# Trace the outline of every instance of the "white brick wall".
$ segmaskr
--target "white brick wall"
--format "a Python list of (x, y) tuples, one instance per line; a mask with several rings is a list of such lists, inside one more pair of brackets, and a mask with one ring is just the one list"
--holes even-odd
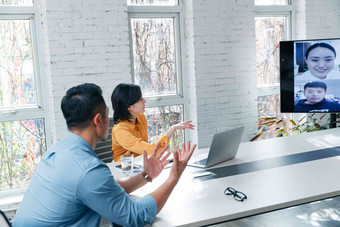
[(306, 9), (306, 38), (310, 39), (313, 38), (317, 39), (320, 38), (335, 38), (339, 37), (339, 0), (329, 0), (321, 1), (313, 0), (309, 0)]
[(52, 100), (54, 109), (56, 130), (56, 140), (61, 139), (67, 131), (65, 122), (60, 109), (60, 101), (66, 90), (75, 85), (82, 83), (89, 82), (98, 84), (103, 90), (107, 104), (110, 105), (110, 97), (113, 87), (121, 82), (131, 82), (129, 49), (128, 26), (126, 0), (105, 1), (75, 0), (70, 1), (66, 0), (46, 0), (46, 13), (48, 33), (48, 41), (51, 70), (51, 77), (53, 96)]
[(256, 100), (256, 73), (254, 23), (254, 2), (251, 0), (234, 1), (214, 0), (193, 0), (194, 32), (194, 37), (196, 89), (197, 104), (198, 134), (199, 147), (204, 147), (209, 146), (214, 133), (218, 132), (241, 125), (247, 125), (243, 141), (248, 141), (251, 135), (256, 132), (257, 113)]
[[(254, 0), (184, 0), (184, 20), (183, 72), (187, 89), (188, 105), (188, 118), (197, 122), (197, 131), (190, 132), (189, 137), (201, 147), (209, 146), (211, 140), (214, 133), (245, 124), (246, 129), (243, 141), (248, 140), (257, 130), (255, 41), (254, 28)], [(66, 134), (66, 126), (60, 110), (60, 101), (66, 90), (72, 86), (86, 82), (93, 82), (102, 87), (107, 104), (110, 105), (110, 97), (112, 90), (119, 82), (131, 82), (127, 12), (126, 0), (105, 1), (75, 0), (71, 1), (61, 0), (46, 0), (46, 8), (43, 12), (47, 58), (46, 75), (50, 80), (51, 94), (52, 124), (56, 141)], [(332, 37), (338, 36), (339, 24), (339, 4), (337, 0), (297, 0), (296, 17), (297, 38), (309, 38)]]
[(304, 39), (335, 38), (339, 37), (339, 0), (326, 0), (322, 1), (314, 0), (299, 0), (295, 1), (296, 7), (296, 39)]
[[(183, 57), (184, 61), (183, 68), (183, 74), (186, 79), (187, 83), (186, 85), (187, 89), (186, 89), (188, 101), (187, 108), (186, 107), (188, 114), (187, 118), (192, 120), (196, 126), (198, 121), (197, 116), (197, 111), (196, 107), (198, 103), (196, 92), (196, 82), (197, 84), (195, 73), (195, 62), (194, 58), (195, 54), (194, 43), (194, 34), (193, 25), (194, 21), (193, 8), (193, 0), (184, 0), (184, 10), (185, 26), (184, 39)], [(197, 130), (187, 130), (186, 134), (193, 144), (198, 144), (198, 135)]]

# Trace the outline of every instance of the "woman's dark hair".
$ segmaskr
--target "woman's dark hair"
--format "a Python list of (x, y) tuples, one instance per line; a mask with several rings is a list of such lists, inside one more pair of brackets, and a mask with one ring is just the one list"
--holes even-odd
[(74, 128), (72, 127), (83, 129), (89, 126), (90, 122), (97, 113), (101, 114), (104, 119), (107, 107), (102, 95), (102, 91), (100, 87), (94, 84), (90, 83), (86, 83), (71, 88), (67, 91), (61, 102), (61, 108), (68, 128)]
[(132, 116), (127, 108), (139, 101), (142, 97), (142, 93), (140, 88), (138, 85), (132, 84), (122, 83), (118, 85), (117, 85), (113, 91), (111, 97), (112, 106), (113, 110), (113, 116), (114, 124), (116, 124), (120, 121), (127, 120), (127, 121), (131, 121)]
[(305, 58), (307, 59), (309, 55), (310, 51), (318, 47), (321, 47), (326, 48), (330, 50), (334, 53), (334, 54), (336, 58), (336, 52), (334, 48), (330, 45), (326, 43), (316, 43), (314, 44), (308, 48), (305, 54)]

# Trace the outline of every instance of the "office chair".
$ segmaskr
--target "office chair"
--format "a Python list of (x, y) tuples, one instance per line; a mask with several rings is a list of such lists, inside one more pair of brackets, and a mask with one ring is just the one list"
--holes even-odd
[(5, 213), (1, 210), (0, 211), (0, 215), (1, 213), (0, 218), (0, 226), (3, 227), (11, 227), (11, 224)]

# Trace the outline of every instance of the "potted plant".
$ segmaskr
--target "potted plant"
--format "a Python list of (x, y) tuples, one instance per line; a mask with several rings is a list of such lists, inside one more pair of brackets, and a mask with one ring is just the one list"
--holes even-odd
[(315, 113), (312, 114), (308, 114), (304, 116), (296, 122), (294, 120), (285, 118), (282, 115), (278, 117), (263, 117), (258, 119), (258, 128), (259, 132), (249, 141), (254, 141), (261, 137), (271, 134), (276, 134), (276, 137), (281, 137), (290, 135), (295, 134), (300, 134), (302, 133), (328, 129), (330, 125), (338, 123), (337, 118), (338, 120), (339, 114), (336, 115), (336, 120), (330, 123), (330, 119), (323, 119), (330, 114), (324, 114), (320, 115)]

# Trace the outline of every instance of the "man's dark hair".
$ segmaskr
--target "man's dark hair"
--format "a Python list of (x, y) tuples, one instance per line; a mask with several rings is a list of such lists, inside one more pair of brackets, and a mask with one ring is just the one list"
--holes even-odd
[(319, 87), (324, 88), (325, 91), (327, 91), (327, 85), (325, 83), (318, 81), (312, 81), (314, 82), (309, 82), (304, 85), (304, 90), (305, 92), (306, 88), (311, 87)]
[(132, 116), (128, 110), (128, 107), (134, 104), (139, 101), (142, 97), (142, 93), (140, 87), (137, 85), (133, 84), (121, 83), (115, 87), (111, 96), (111, 99), (113, 111), (113, 116), (114, 124), (116, 124), (120, 121), (127, 120), (127, 121), (131, 121)]
[(102, 95), (102, 91), (100, 87), (94, 84), (90, 83), (86, 83), (71, 88), (67, 91), (61, 102), (61, 108), (68, 128), (76, 128), (83, 129), (89, 126), (91, 121), (96, 114), (100, 113), (104, 119), (107, 107)]
[(307, 59), (309, 55), (310, 51), (318, 47), (321, 47), (326, 48), (330, 50), (334, 53), (334, 54), (336, 58), (336, 52), (334, 48), (330, 45), (326, 43), (316, 43), (314, 44), (308, 48), (305, 54), (305, 58)]

